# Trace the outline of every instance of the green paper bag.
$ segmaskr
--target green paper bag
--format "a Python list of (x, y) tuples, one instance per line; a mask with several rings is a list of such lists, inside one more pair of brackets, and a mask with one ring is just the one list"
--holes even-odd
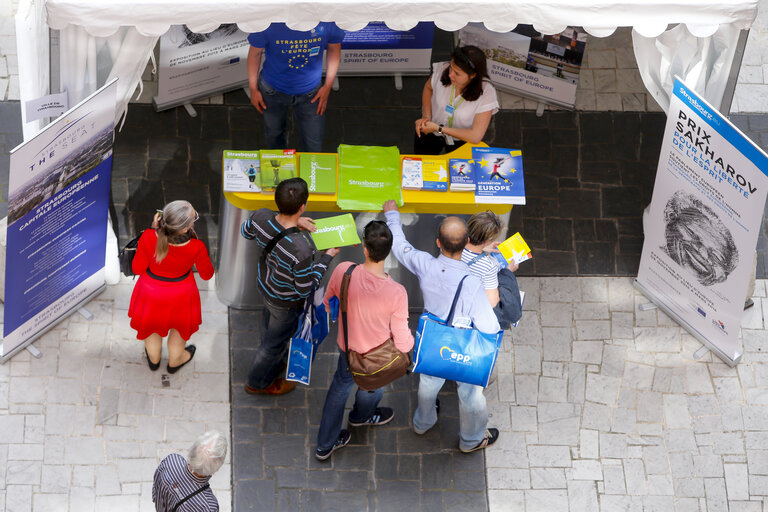
[(400, 155), (397, 147), (342, 145), (338, 147), (340, 175), (337, 204), (343, 210), (370, 211), (379, 211), (387, 200), (394, 199), (400, 207), (403, 203), (400, 185)]
[(311, 235), (317, 250), (322, 250), (334, 247), (340, 247), (359, 244), (361, 241), (357, 232), (357, 228), (352, 214), (346, 214), (337, 216), (319, 219), (315, 219), (315, 231)]

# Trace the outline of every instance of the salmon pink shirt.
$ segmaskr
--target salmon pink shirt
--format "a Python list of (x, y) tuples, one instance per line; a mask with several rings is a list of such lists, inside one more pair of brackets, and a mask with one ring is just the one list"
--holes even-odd
[[(390, 277), (383, 278), (370, 273), (361, 263), (352, 272), (348, 293), (348, 303), (347, 322), (349, 330), (349, 349), (359, 353), (365, 353), (377, 347), (391, 337), (399, 351), (408, 352), (413, 348), (414, 338), (408, 326), (408, 302), (406, 289)], [(328, 301), (333, 296), (340, 297), (342, 278), (352, 262), (342, 262), (335, 269), (328, 284), (324, 298), (325, 308), (329, 310)], [(339, 348), (344, 351), (344, 336), (342, 323), (340, 317), (337, 341)]]

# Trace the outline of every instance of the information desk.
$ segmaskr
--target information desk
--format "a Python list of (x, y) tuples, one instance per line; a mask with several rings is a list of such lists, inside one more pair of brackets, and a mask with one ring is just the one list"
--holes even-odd
[[(500, 215), (509, 212), (513, 206), (509, 204), (476, 204), (473, 192), (447, 192), (402, 190), (403, 206), (399, 211), (409, 213), (458, 214), (471, 214), (483, 211), (490, 210)], [(235, 207), (245, 210), (257, 210), (261, 208), (268, 208), (276, 210), (273, 194), (246, 192), (224, 192), (225, 199)], [(310, 194), (308, 200), (308, 207), (311, 211), (326, 212), (343, 212), (337, 205), (337, 194)], [(488, 145), (481, 143), (476, 145), (466, 144), (456, 150), (440, 157), (451, 158), (471, 158), (471, 147)], [(417, 157), (420, 155), (401, 155), (401, 157)], [(339, 171), (337, 167), (337, 182)]]
[[(258, 309), (264, 305), (257, 285), (257, 271), (260, 252), (257, 244), (242, 237), (240, 232), (242, 223), (256, 210), (262, 208), (277, 209), (272, 194), (223, 192), (224, 197), (220, 204), (220, 211), (217, 286), (217, 296), (226, 305), (240, 309)], [(499, 215), (508, 213), (513, 205), (475, 204), (473, 192), (443, 192), (402, 190), (404, 206), (399, 210), (404, 213), (428, 214), (422, 218), (417, 215), (419, 226), (404, 226), (409, 241), (418, 247), (434, 249), (435, 217), (429, 214), (470, 214), (490, 209)], [(334, 212), (341, 212), (336, 203), (338, 196), (329, 194), (309, 194), (307, 216), (318, 218), (314, 212), (324, 212), (328, 215)], [(466, 144), (457, 150), (444, 156), (448, 158), (471, 158), (472, 145)], [(414, 293), (418, 293), (418, 284), (412, 276), (398, 275), (397, 279)], [(355, 249), (345, 248), (341, 252), (350, 251), (339, 256), (339, 261), (355, 258)], [(366, 212), (355, 216), (370, 215)], [(420, 226), (429, 225), (426, 229)], [(413, 283), (408, 282), (410, 276)], [(319, 217), (326, 216), (320, 213)]]

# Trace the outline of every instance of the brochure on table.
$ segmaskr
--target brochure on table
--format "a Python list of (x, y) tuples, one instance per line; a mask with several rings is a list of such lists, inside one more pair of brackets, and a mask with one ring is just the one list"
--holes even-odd
[(522, 205), (526, 204), (522, 154), (521, 150), (512, 150), (503, 148), (475, 147), (472, 151), (475, 181), (476, 185), (475, 198), (476, 203), (506, 203)]
[(260, 151), (235, 151), (225, 150), (223, 158), (223, 188), (225, 192), (261, 192), (260, 155)]
[[(512, 205), (501, 202), (475, 203), (474, 185), (465, 191), (402, 190), (399, 185), (400, 173), (400, 159), (404, 157), (420, 158), (424, 155), (402, 155), (394, 148), (394, 161), (386, 166), (393, 165), (394, 189), (387, 196), (395, 195), (402, 198), (401, 212), (408, 213), (449, 214), (471, 214), (489, 210), (501, 215), (507, 213)], [(259, 193), (231, 192), (224, 191), (224, 198), (235, 207), (246, 210), (255, 210), (261, 208), (276, 208), (273, 193), (263, 191)], [(311, 211), (324, 212), (341, 212), (345, 211), (336, 203), (339, 199), (338, 193), (332, 194), (310, 193), (309, 202)], [(448, 154), (430, 158), (442, 158), (446, 162), (455, 159), (470, 161), (472, 157), (472, 148), (485, 146), (481, 143), (477, 145), (467, 144)], [(364, 179), (358, 181), (359, 186), (375, 184), (379, 180), (371, 180), (372, 174), (364, 171), (366, 165), (370, 165), (370, 159), (363, 157), (359, 164)], [(354, 208), (350, 207), (347, 211), (379, 211), (382, 206), (374, 201), (368, 207)], [(296, 153), (299, 161), (307, 153)], [(337, 181), (342, 172), (340, 168), (337, 174)]]

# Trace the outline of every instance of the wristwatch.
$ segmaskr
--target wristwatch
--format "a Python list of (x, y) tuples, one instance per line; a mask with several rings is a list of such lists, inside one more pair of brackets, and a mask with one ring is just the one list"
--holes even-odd
[(438, 128), (438, 132), (439, 134), (443, 134), (443, 130), (444, 126), (443, 124), (440, 124)]

